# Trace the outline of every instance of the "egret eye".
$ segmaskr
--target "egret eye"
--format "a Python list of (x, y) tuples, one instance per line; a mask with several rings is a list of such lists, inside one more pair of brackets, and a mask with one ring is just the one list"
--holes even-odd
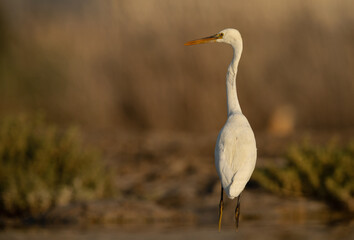
[(222, 37), (224, 36), (224, 33), (220, 33), (219, 36)]

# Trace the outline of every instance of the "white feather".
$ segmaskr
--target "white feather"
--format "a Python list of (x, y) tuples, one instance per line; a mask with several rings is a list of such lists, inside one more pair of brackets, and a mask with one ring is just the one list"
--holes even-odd
[(226, 123), (220, 132), (217, 141), (215, 149), (215, 165), (223, 187), (228, 197), (232, 199), (238, 196), (242, 192), (250, 178), (255, 167), (257, 151), (256, 150), (256, 144), (253, 132), (245, 116), (241, 113), (229, 115)]
[[(238, 67), (243, 48), (242, 38), (238, 30), (228, 28), (212, 36), (187, 42), (185, 45), (192, 45), (204, 43), (217, 42), (230, 44), (234, 52), (233, 58), (228, 68), (226, 79), (227, 100), (228, 118), (218, 137), (215, 149), (215, 165), (223, 187), (229, 198), (232, 199), (240, 195), (250, 178), (255, 167), (257, 155), (255, 137), (248, 121), (242, 113), (237, 95), (236, 84), (236, 79)], [(222, 205), (220, 205), (220, 210), (222, 210)], [(220, 203), (222, 204), (222, 198)]]
[(238, 65), (242, 52), (243, 47), (241, 35), (236, 29), (226, 29), (218, 33), (224, 36), (216, 41), (230, 44), (233, 48), (234, 54), (233, 58), (229, 66), (226, 78), (227, 97), (228, 117), (226, 123), (220, 132), (216, 143), (215, 152), (215, 165), (223, 187), (228, 197), (232, 199), (238, 196), (242, 192), (250, 178), (254, 170), (257, 156), (256, 143), (254, 134), (248, 121), (242, 113), (237, 95), (236, 84), (236, 78)]

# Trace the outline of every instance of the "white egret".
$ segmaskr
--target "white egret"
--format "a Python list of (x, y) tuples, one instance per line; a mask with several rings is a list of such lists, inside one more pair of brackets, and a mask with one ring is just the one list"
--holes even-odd
[(234, 54), (226, 75), (227, 105), (228, 116), (226, 122), (218, 136), (215, 149), (215, 163), (217, 171), (221, 181), (221, 197), (219, 207), (219, 232), (220, 230), (224, 204), (223, 201), (223, 192), (224, 190), (230, 199), (238, 198), (235, 210), (235, 221), (236, 229), (238, 228), (240, 212), (240, 196), (251, 176), (255, 167), (257, 155), (256, 144), (254, 134), (248, 121), (242, 113), (237, 95), (236, 86), (236, 78), (238, 66), (243, 48), (242, 39), (239, 30), (227, 28), (212, 36), (187, 42), (185, 45), (191, 45), (216, 42), (231, 44)]

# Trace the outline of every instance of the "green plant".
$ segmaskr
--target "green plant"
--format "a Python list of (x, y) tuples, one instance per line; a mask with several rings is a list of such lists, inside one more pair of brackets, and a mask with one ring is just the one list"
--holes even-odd
[(304, 196), (311, 197), (322, 200), (335, 207), (348, 210), (354, 213), (354, 141), (343, 146), (339, 146), (334, 141), (324, 146), (317, 146), (306, 143), (292, 146), (288, 151), (286, 155), (286, 165), (281, 168), (273, 166), (269, 166), (262, 168), (258, 168), (255, 172), (253, 179), (266, 189), (276, 193), (294, 196)]
[(27, 215), (36, 216), (45, 212), (55, 206), (68, 204), (72, 202), (87, 201), (102, 198), (110, 194), (111, 183), (110, 176), (104, 168), (100, 159), (99, 154), (95, 151), (84, 148), (79, 136), (78, 131), (72, 128), (65, 131), (59, 131), (56, 127), (46, 124), (41, 116), (31, 118), (23, 116), (21, 117), (10, 117), (3, 119), (0, 123), (0, 214), (5, 214), (11, 216), (25, 216)]

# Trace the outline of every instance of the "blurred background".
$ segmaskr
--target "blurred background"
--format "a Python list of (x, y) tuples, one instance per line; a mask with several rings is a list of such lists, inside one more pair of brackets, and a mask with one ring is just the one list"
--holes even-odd
[[(270, 239), (280, 239), (289, 235), (295, 239), (313, 236), (329, 239), (339, 236), (344, 239), (353, 237), (354, 185), (352, 178), (354, 154), (353, 140), (354, 122), (354, 2), (349, 0), (249, 1), (186, 1), (137, 0), (133, 1), (5, 0), (0, 2), (0, 122), (3, 118), (1, 145), (3, 166), (9, 166), (12, 156), (21, 156), (22, 161), (37, 155), (35, 146), (45, 146), (46, 142), (53, 141), (53, 150), (46, 150), (42, 169), (34, 174), (42, 174), (48, 163), (59, 156), (52, 154), (62, 142), (68, 142), (68, 152), (94, 148), (99, 154), (95, 158), (98, 165), (110, 170), (110, 174), (95, 172), (87, 178), (90, 194), (79, 190), (76, 173), (72, 172), (72, 181), (64, 181), (65, 172), (59, 177), (53, 177), (58, 194), (46, 185), (47, 193), (43, 194), (43, 183), (30, 193), (23, 193), (14, 186), (20, 181), (16, 178), (12, 179), (15, 183), (9, 187), (8, 168), (3, 167), (0, 185), (1, 226), (21, 226), (25, 224), (90, 223), (94, 222), (114, 224), (113, 233), (138, 238), (142, 236), (130, 232), (131, 226), (156, 226), (150, 236), (164, 238), (175, 237), (182, 233), (161, 234), (160, 229), (179, 227), (188, 228), (187, 236), (195, 238), (197, 233), (205, 238), (214, 237), (219, 193), (219, 183), (214, 166), (213, 154), (216, 138), (227, 117), (225, 82), (225, 74), (232, 55), (231, 46), (220, 44), (185, 47), (183, 42), (214, 34), (225, 28), (237, 28), (242, 34), (244, 45), (237, 81), (239, 99), (243, 110), (255, 132), (259, 157), (257, 168), (263, 168), (271, 164), (279, 168), (298, 155), (311, 156), (313, 149), (313, 168), (319, 169), (319, 162), (333, 162), (329, 169), (340, 169), (334, 174), (343, 188), (339, 193), (332, 183), (321, 185), (323, 179), (332, 178), (332, 171), (320, 172), (317, 185), (300, 171), (298, 178), (290, 180), (303, 185), (314, 184), (311, 190), (281, 183), (290, 177), (284, 173), (284, 179), (265, 175), (260, 169), (245, 191), (241, 235), (264, 239), (264, 232), (269, 233)], [(229, 201), (225, 215), (225, 238), (233, 238), (233, 202)], [(1, 235), (8, 239), (27, 236), (38, 239), (40, 233), (6, 230)], [(58, 137), (46, 137), (32, 145), (32, 139), (40, 139), (48, 125), (56, 128)], [(94, 179), (106, 175), (111, 176), (101, 189)], [(307, 141), (306, 148), (299, 146), (292, 152), (288, 150), (292, 145)], [(277, 187), (266, 187), (264, 177), (273, 182), (279, 182)], [(72, 126), (80, 139), (69, 141)], [(18, 163), (10, 168), (17, 173), (23, 165)], [(71, 168), (87, 168), (85, 160), (79, 164)], [(16, 150), (11, 150), (14, 141), (20, 142)], [(70, 150), (78, 141), (83, 143), (77, 149)], [(18, 204), (14, 204), (16, 198), (27, 199)], [(92, 238), (107, 232), (90, 233)], [(22, 143), (27, 141), (30, 150), (25, 150)], [(13, 141), (10, 135), (25, 137)], [(13, 133), (24, 126), (23, 134)], [(254, 233), (253, 226), (259, 226), (260, 232)], [(335, 157), (321, 161), (323, 155)], [(71, 233), (77, 240), (82, 235)], [(68, 157), (68, 166), (75, 161)], [(24, 153), (9, 154), (23, 149)], [(323, 198), (331, 200), (322, 205)], [(281, 232), (276, 230), (283, 225)]]

